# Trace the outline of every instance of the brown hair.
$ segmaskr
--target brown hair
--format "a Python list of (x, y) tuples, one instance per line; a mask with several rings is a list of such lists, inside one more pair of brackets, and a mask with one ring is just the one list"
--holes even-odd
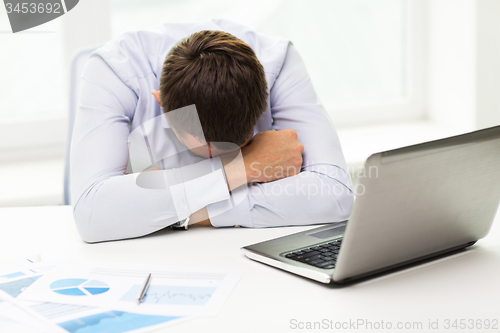
[(241, 40), (227, 32), (205, 30), (193, 34), (177, 43), (169, 52), (164, 62), (160, 82), (160, 88), (161, 104), (171, 126), (177, 130), (190, 133), (190, 129), (193, 125), (191, 119), (183, 116), (169, 117), (168, 112), (188, 105), (195, 104), (203, 131), (207, 142), (229, 142), (242, 145), (253, 132), (253, 128), (267, 106), (267, 84), (263, 68), (251, 47)]

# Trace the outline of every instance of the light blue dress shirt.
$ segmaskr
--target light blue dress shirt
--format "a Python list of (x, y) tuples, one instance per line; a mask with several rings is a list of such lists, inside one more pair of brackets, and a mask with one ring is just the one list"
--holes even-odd
[[(264, 227), (313, 224), (340, 221), (348, 218), (353, 203), (352, 186), (336, 131), (314, 89), (304, 63), (295, 47), (287, 40), (260, 34), (247, 27), (225, 20), (213, 20), (194, 24), (166, 24), (139, 31), (127, 33), (108, 43), (93, 54), (85, 66), (71, 147), (71, 190), (75, 221), (83, 240), (94, 242), (130, 238), (146, 235), (172, 224), (173, 217), (183, 218), (206, 205), (213, 227), (235, 226)], [(304, 147), (302, 172), (295, 176), (268, 183), (250, 184), (229, 193), (221, 168), (220, 159), (215, 158), (210, 161), (213, 173), (192, 180), (174, 191), (143, 188), (137, 185), (138, 173), (125, 174), (129, 160), (130, 133), (148, 121), (161, 115), (161, 110), (151, 92), (158, 89), (162, 65), (168, 51), (180, 39), (200, 30), (221, 30), (231, 33), (251, 46), (264, 68), (269, 91), (268, 107), (254, 128), (254, 133), (270, 130), (294, 129)], [(173, 149), (182, 150), (182, 145), (169, 130), (166, 123), (166, 134), (157, 139), (157, 144)], [(179, 168), (196, 163), (206, 163), (192, 154), (178, 154)], [(183, 194), (183, 212), (176, 211), (172, 204), (180, 190)]]

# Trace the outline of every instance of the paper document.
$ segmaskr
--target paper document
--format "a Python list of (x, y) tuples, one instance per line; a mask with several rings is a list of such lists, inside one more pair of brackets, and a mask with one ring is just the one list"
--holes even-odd
[(112, 310), (105, 310), (101, 308), (97, 308), (74, 305), (51, 303), (44, 303), (23, 301), (29, 308), (47, 320), (63, 329), (63, 332), (77, 333), (94, 332), (132, 333), (147, 332), (182, 322), (193, 318), (186, 317), (172, 316), (146, 315)]
[(15, 298), (0, 290), (0, 332), (64, 332), (63, 330), (50, 324), (49, 322), (17, 300)]
[(39, 263), (34, 263), (27, 261), (23, 261), (22, 264), (4, 265), (0, 268), (0, 290), (1, 290), (13, 297), (17, 297), (24, 289), (28, 287), (45, 273), (49, 271), (55, 267), (55, 264)]
[[(19, 295), (19, 299), (24, 300), (60, 303), (97, 307), (103, 307), (121, 311), (152, 315), (181, 316), (208, 315), (216, 315), (221, 308), (242, 275), (242, 270), (237, 269), (176, 267), (166, 266), (123, 264), (96, 264), (84, 262), (76, 262), (59, 266), (36, 281), (28, 288)], [(145, 278), (150, 272), (152, 276), (151, 284), (142, 303), (138, 306), (137, 298)]]
[(27, 333), (25, 332), (40, 333), (47, 332), (47, 330), (44, 330), (43, 326), (35, 320), (29, 315), (17, 307), (8, 302), (4, 301), (0, 295), (0, 332), (19, 333)]
[(4, 265), (0, 269), (0, 332), (19, 333), (65, 332), (78, 333), (95, 332), (134, 333), (147, 332), (189, 320), (195, 317), (166, 316), (138, 314), (101, 308), (45, 302), (46, 303), (23, 301), (14, 298), (27, 288), (45, 273), (54, 268), (55, 264), (33, 263), (25, 261), (21, 264)]

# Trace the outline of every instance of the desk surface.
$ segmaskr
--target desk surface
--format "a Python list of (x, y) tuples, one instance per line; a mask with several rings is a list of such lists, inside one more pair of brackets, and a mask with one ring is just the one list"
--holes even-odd
[[(40, 254), (42, 261), (73, 259), (83, 259), (99, 262), (142, 263), (194, 266), (236, 267), (245, 269), (245, 273), (217, 317), (202, 317), (168, 328), (168, 332), (293, 332), (300, 330), (299, 323), (316, 322), (345, 325), (360, 320), (372, 322), (373, 330), (365, 330), (366, 326), (359, 325), (356, 331), (374, 331), (377, 325), (392, 323), (394, 331), (424, 331), (471, 332), (480, 330), (451, 328), (445, 331), (446, 319), (452, 326), (454, 319), (464, 319), (467, 325), (472, 325), (469, 320), (498, 320), (497, 329), (484, 331), (500, 332), (500, 220), (499, 213), (489, 235), (465, 252), (347, 287), (340, 288), (315, 282), (247, 259), (239, 250), (242, 246), (307, 229), (312, 227), (297, 227), (262, 229), (194, 227), (185, 232), (166, 229), (145, 237), (129, 240), (91, 244), (83, 242), (77, 232), (69, 206), (54, 207), (0, 208), (0, 257)], [(396, 325), (415, 325), (421, 324), (422, 329), (409, 329), (395, 330)], [(429, 322), (438, 320), (440, 330), (429, 330)], [(336, 331), (324, 327), (322, 331)]]

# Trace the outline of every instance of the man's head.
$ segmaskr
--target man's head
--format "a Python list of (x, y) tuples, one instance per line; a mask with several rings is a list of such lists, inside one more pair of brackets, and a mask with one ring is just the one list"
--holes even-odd
[(195, 104), (206, 141), (214, 142), (213, 146), (217, 147), (216, 142), (229, 142), (241, 146), (246, 145), (253, 134), (253, 128), (267, 106), (267, 84), (263, 68), (252, 49), (245, 43), (231, 34), (220, 31), (200, 31), (178, 42), (169, 52), (164, 63), (160, 80), (160, 93), (155, 95), (163, 109), (171, 126), (175, 131), (180, 140), (185, 144), (199, 138), (193, 136), (193, 123), (189, 116), (184, 117), (177, 113), (174, 117), (170, 117), (168, 112), (190, 105)]

